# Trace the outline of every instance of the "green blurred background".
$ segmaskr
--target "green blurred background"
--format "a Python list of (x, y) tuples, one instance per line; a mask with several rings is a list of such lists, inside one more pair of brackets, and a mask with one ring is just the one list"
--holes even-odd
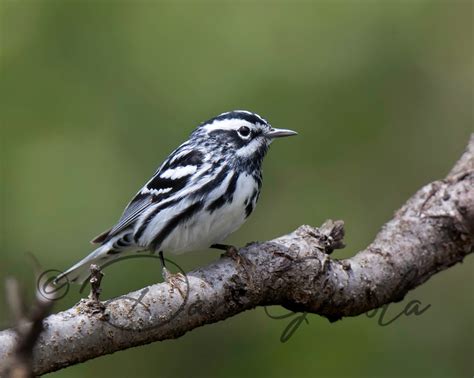
[[(327, 218), (344, 219), (347, 227), (347, 247), (335, 257), (351, 256), (368, 244), (385, 221), (421, 186), (445, 175), (462, 152), (473, 129), (473, 3), (469, 1), (367, 1), (195, 3), (84, 1), (2, 1), (0, 10), (1, 183), (2, 207), (0, 275), (16, 275), (31, 294), (33, 263), (27, 252), (33, 253), (44, 268), (66, 268), (92, 250), (87, 241), (116, 221), (126, 203), (173, 148), (183, 141), (198, 123), (229, 109), (250, 109), (267, 118), (276, 127), (296, 129), (301, 135), (274, 144), (265, 162), (263, 191), (256, 211), (245, 225), (228, 240), (237, 245), (282, 235), (302, 224), (320, 225)], [(403, 317), (388, 327), (379, 327), (376, 320), (361, 316), (331, 323), (312, 314), (286, 344), (278, 340), (289, 320), (270, 320), (261, 308), (193, 331), (176, 340), (156, 343), (103, 357), (57, 372), (58, 377), (110, 376), (215, 377), (254, 377), (473, 376), (473, 332), (472, 258), (437, 275), (388, 311), (395, 316), (412, 298), (433, 306), (421, 316)], [(157, 282), (158, 267), (140, 258), (110, 267), (103, 285), (105, 299)], [(187, 271), (218, 258), (217, 251), (171, 257)], [(76, 289), (56, 305), (56, 310), (66, 309), (81, 298)], [(2, 286), (0, 323), (2, 328), (9, 326)], [(272, 308), (274, 314), (286, 312), (280, 308)]]

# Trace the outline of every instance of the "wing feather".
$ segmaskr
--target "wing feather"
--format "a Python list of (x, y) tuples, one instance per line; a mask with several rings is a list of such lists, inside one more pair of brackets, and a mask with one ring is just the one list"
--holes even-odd
[(121, 217), (115, 226), (93, 239), (92, 242), (103, 244), (125, 229), (133, 225), (137, 220), (149, 207), (168, 199), (177, 195), (185, 189), (191, 177), (202, 177), (206, 171), (210, 169), (211, 165), (204, 164), (205, 156), (203, 152), (197, 148), (191, 146), (187, 143), (184, 143), (169, 156), (158, 169), (152, 177), (130, 202), (125, 209)]

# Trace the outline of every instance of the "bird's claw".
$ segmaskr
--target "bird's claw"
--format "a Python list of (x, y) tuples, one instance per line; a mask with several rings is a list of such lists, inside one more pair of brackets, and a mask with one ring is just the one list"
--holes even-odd
[(228, 257), (236, 261), (239, 260), (240, 260), (241, 257), (239, 253), (237, 248), (233, 246), (228, 246), (226, 250), (221, 256), (222, 257)]
[(226, 257), (230, 258), (235, 261), (238, 266), (243, 266), (245, 269), (245, 265), (246, 265), (250, 266), (251, 264), (249, 260), (245, 257), (241, 255), (236, 247), (232, 246), (228, 246), (228, 247), (225, 252), (220, 256), (222, 257)]
[(176, 289), (178, 290), (182, 298), (185, 300), (186, 296), (183, 292), (180, 286), (183, 284), (186, 284), (187, 281), (185, 276), (180, 272), (174, 274), (164, 267), (163, 266), (162, 272), (163, 278), (166, 283), (170, 285), (173, 290)]

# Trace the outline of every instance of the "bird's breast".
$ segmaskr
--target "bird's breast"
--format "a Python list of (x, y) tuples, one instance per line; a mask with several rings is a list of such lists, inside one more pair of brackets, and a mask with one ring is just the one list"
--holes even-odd
[(201, 199), (204, 203), (201, 210), (192, 217), (175, 228), (163, 242), (162, 250), (177, 253), (209, 248), (213, 244), (222, 242), (230, 234), (237, 230), (245, 221), (255, 207), (259, 191), (259, 182), (251, 175), (247, 173), (233, 173), (228, 176), (219, 187), (214, 190), (207, 198)]

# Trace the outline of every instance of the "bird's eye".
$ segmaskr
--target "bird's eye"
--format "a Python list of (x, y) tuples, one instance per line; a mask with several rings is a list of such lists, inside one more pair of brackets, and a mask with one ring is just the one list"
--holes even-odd
[(238, 129), (238, 131), (239, 135), (243, 138), (248, 138), (250, 134), (250, 128), (246, 126), (243, 126)]

